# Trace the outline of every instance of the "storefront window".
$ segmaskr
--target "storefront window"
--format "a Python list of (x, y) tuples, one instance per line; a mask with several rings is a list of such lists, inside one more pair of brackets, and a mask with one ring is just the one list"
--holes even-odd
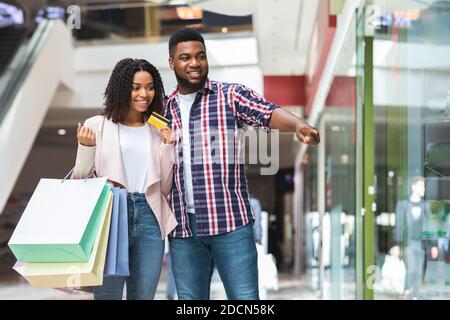
[(449, 257), (450, 207), (450, 43), (450, 1), (411, 2), (405, 1), (376, 1), (376, 11), (382, 15), (376, 20), (373, 40), (373, 78), (375, 154), (375, 245), (376, 263), (380, 268), (375, 289), (375, 299), (395, 298), (416, 298), (420, 299), (435, 298), (450, 298), (450, 261)]
[[(356, 234), (355, 229), (355, 194), (356, 190), (355, 179), (355, 122), (356, 92), (355, 55), (356, 43), (355, 28), (346, 36), (344, 49), (341, 53), (333, 73), (333, 80), (325, 104), (325, 108), (321, 115), (319, 129), (321, 133), (321, 145), (317, 148), (308, 148), (306, 159), (317, 167), (314, 173), (309, 165), (304, 171), (306, 184), (311, 187), (305, 188), (305, 199), (310, 199), (315, 205), (305, 210), (306, 214), (307, 242), (310, 254), (307, 260), (309, 264), (309, 278), (314, 289), (316, 289), (323, 299), (355, 299)], [(313, 197), (309, 196), (314, 192), (317, 196)], [(351, 25), (356, 25), (354, 19)]]

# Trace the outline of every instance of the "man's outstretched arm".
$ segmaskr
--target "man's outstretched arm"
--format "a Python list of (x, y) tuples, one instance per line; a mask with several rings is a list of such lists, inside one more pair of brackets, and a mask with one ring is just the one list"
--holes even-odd
[(320, 136), (318, 130), (310, 126), (307, 122), (282, 108), (278, 108), (273, 111), (269, 125), (270, 129), (278, 129), (282, 132), (295, 132), (299, 140), (303, 143), (313, 145), (317, 145), (320, 141)]

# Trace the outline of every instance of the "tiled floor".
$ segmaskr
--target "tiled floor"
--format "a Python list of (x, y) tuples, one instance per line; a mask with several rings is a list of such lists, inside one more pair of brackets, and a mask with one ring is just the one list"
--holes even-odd
[[(24, 280), (19, 277), (0, 278), (0, 300), (59, 300), (63, 299), (72, 300), (89, 300), (93, 298), (91, 293), (78, 292), (73, 294), (69, 294), (58, 290), (50, 289), (43, 289), (33, 288)], [(276, 291), (269, 291), (267, 294), (267, 299), (282, 300), (317, 300), (316, 294), (311, 290), (303, 279), (284, 275), (280, 275), (279, 284), (279, 289)], [(222, 284), (218, 278), (215, 276), (211, 286), (211, 300), (217, 300), (226, 299), (226, 295)], [(157, 300), (166, 300), (165, 290), (166, 286), (165, 275), (163, 272), (157, 291), (155, 298)]]

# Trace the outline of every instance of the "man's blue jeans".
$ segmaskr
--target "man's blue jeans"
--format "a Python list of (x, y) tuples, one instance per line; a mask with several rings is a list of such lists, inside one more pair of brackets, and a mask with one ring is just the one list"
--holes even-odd
[(255, 244), (252, 224), (250, 223), (232, 232), (218, 235), (197, 237), (196, 229), (195, 214), (189, 214), (189, 224), (194, 236), (187, 238), (170, 238), (170, 250), (172, 257), (172, 268), (174, 275), (179, 300), (208, 300), (210, 296), (210, 285), (215, 263), (229, 300), (259, 300), (258, 286), (257, 250)]
[(127, 300), (150, 300), (154, 298), (161, 273), (162, 263), (164, 252), (164, 240), (161, 239), (161, 234), (159, 225), (153, 212), (149, 206), (143, 193), (128, 193), (127, 199), (129, 234), (129, 257), (130, 277), (104, 277), (103, 285), (94, 288), (94, 298), (97, 300), (121, 300), (125, 281), (127, 285)]

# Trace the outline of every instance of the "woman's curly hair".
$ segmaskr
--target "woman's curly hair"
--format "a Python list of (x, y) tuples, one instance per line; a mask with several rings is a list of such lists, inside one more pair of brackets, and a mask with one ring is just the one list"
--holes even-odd
[(131, 101), (132, 84), (135, 73), (141, 71), (147, 71), (153, 78), (153, 82), (155, 91), (155, 95), (150, 105), (144, 115), (144, 122), (148, 119), (153, 111), (162, 114), (163, 110), (163, 103), (165, 95), (164, 88), (159, 71), (150, 63), (143, 59), (136, 59), (126, 58), (119, 61), (114, 68), (111, 75), (104, 94), (104, 104), (105, 108), (103, 114), (107, 119), (111, 119), (115, 124), (125, 120), (130, 109)]

